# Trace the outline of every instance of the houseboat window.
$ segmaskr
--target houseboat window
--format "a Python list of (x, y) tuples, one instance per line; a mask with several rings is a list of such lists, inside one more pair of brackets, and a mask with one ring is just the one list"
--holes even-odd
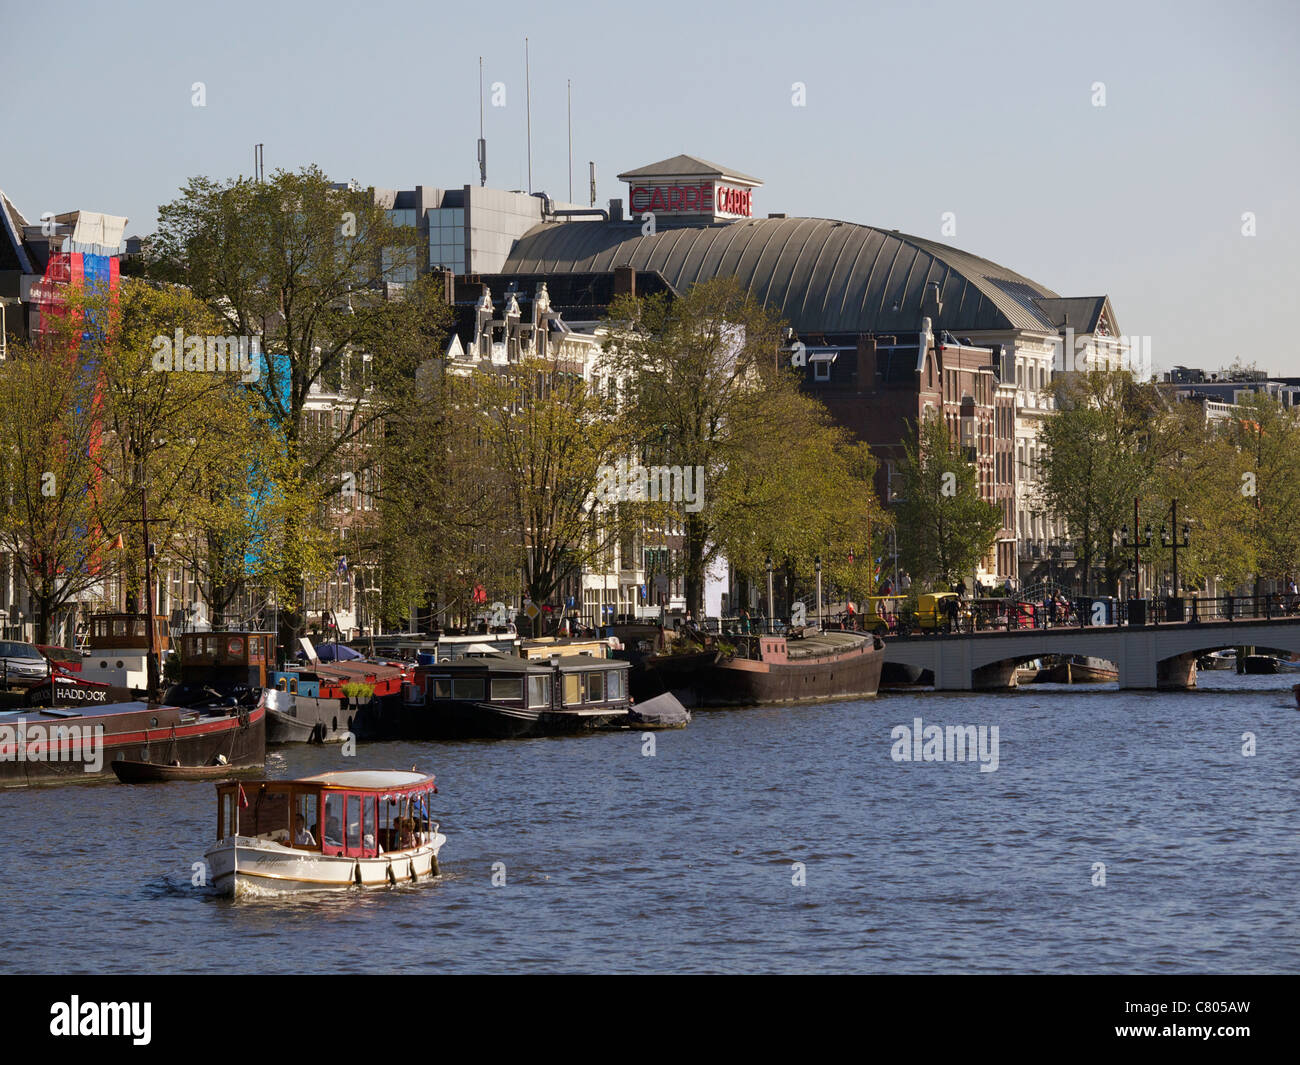
[(607, 689), (606, 698), (611, 701), (623, 699), (624, 695), (623, 686), (624, 675), (622, 670), (612, 670), (607, 675)]
[(550, 676), (528, 676), (528, 706), (533, 707), (548, 706), (550, 702)]
[(321, 842), (320, 838), (318, 797), (317, 793), (298, 793), (294, 799), (294, 814), (291, 845), (300, 848), (318, 849)]
[(435, 698), (444, 699), (451, 697), (451, 678), (446, 676), (433, 677), (433, 693)]
[(373, 795), (366, 797), (364, 804), (365, 815), (362, 840), (364, 849), (372, 853), (376, 851), (378, 823), (378, 797)]
[(453, 698), (460, 700), (482, 700), (484, 696), (485, 686), (483, 678), (454, 678), (453, 683)]
[(324, 844), (329, 847), (338, 848), (342, 846), (343, 839), (342, 826), (342, 797), (337, 794), (326, 794), (324, 802), (324, 825), (321, 838)]
[(564, 674), (563, 681), (564, 705), (575, 705), (584, 701), (583, 694), (583, 674), (575, 673)]
[(605, 696), (604, 691), (604, 673), (594, 672), (586, 675), (587, 685), (587, 701), (594, 702), (604, 701)]
[(491, 682), (491, 697), (493, 701), (507, 700), (512, 701), (521, 701), (523, 697), (523, 677), (513, 678), (493, 678)]
[(347, 800), (347, 816), (346, 821), (347, 827), (345, 840), (347, 849), (354, 852), (361, 848), (361, 797), (357, 795), (348, 795)]

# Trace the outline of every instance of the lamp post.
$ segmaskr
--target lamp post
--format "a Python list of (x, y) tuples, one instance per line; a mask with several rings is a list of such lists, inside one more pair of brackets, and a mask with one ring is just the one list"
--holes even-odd
[(1145, 612), (1140, 605), (1141, 593), (1140, 547), (1151, 545), (1153, 539), (1152, 528), (1149, 521), (1144, 531), (1139, 526), (1139, 500), (1135, 496), (1134, 505), (1134, 517), (1133, 532), (1131, 537), (1126, 523), (1121, 530), (1121, 545), (1126, 548), (1131, 545), (1133, 549), (1133, 586), (1130, 598), (1130, 624), (1145, 624)]
[[(851, 578), (846, 590), (846, 612), (851, 620), (853, 613), (851, 599), (852, 593)], [(847, 558), (851, 574), (855, 559), (855, 553), (851, 547), (848, 552)], [(873, 593), (869, 586), (868, 594), (869, 596)], [(870, 550), (868, 556), (870, 559)]]
[(775, 618), (773, 586), (773, 571), (774, 567), (772, 558), (768, 554), (765, 563), (767, 582), (768, 609), (767, 610), (768, 617), (767, 622), (767, 627), (770, 635), (774, 631), (774, 622)]
[(816, 590), (818, 626), (819, 631), (822, 627), (822, 580), (821, 576), (822, 562), (819, 554), (815, 558)]
[(1160, 533), (1163, 546), (1172, 549), (1173, 558), (1172, 563), (1172, 597), (1179, 597), (1180, 586), (1178, 574), (1178, 552), (1181, 547), (1185, 549), (1190, 546), (1190, 529), (1188, 523), (1184, 520), (1181, 538), (1179, 536), (1177, 512), (1178, 500), (1174, 499), (1171, 506), (1171, 515), (1172, 535), (1162, 522)]

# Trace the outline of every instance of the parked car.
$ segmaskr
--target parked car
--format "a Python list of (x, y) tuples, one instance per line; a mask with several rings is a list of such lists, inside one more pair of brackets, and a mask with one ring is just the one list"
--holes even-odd
[(35, 645), (13, 641), (0, 641), (0, 686), (6, 690), (14, 688), (31, 688), (45, 681), (50, 675), (50, 664)]

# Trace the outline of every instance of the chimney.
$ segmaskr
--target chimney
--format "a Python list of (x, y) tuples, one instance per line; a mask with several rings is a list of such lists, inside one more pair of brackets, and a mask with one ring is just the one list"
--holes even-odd
[(609, 202), (609, 220), (612, 222), (623, 222), (623, 203), (621, 198), (612, 198)]
[(634, 268), (626, 266), (616, 266), (614, 270), (614, 296), (627, 295), (636, 297), (636, 274)]
[(859, 336), (857, 342), (857, 391), (860, 393), (874, 390), (876, 381), (877, 352), (875, 338), (868, 336)]

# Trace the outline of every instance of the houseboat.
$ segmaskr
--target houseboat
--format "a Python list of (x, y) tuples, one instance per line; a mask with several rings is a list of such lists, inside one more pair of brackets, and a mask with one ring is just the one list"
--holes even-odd
[(265, 756), (265, 715), (262, 706), (182, 707), (147, 703), (139, 700), (86, 708), (49, 707), (0, 714), (0, 787), (82, 782), (114, 778), (114, 761), (132, 761), (201, 767), (224, 759), (227, 766), (261, 765)]
[[(108, 614), (91, 618), (90, 651), (78, 672), (58, 670), (44, 694), (48, 701), (21, 712), (0, 714), (0, 787), (112, 779), (114, 761), (201, 767), (221, 763), (233, 767), (261, 765), (265, 757), (266, 717), (256, 680), (262, 659), (270, 650), (269, 634), (203, 634), (223, 646), (222, 655), (167, 690), (161, 702), (147, 700), (149, 637), (144, 616)], [(154, 617), (154, 650), (167, 653), (166, 618)], [(240, 641), (239, 655), (230, 654), (236, 640)]]
[(52, 662), (48, 679), (28, 691), (27, 702), (33, 706), (92, 706), (144, 699), (150, 688), (149, 657), (152, 650), (160, 663), (166, 660), (170, 647), (170, 631), (167, 619), (159, 614), (152, 618), (153, 634), (152, 649), (146, 616), (121, 613), (100, 613), (91, 616), (87, 634), (87, 647), (78, 663)]
[(204, 853), (216, 891), (227, 896), (308, 892), (353, 888), (379, 888), (431, 879), (439, 874), (438, 854), (446, 839), (432, 815), (432, 797), (437, 791), (434, 776), (414, 771), (335, 771), (295, 780), (227, 781), (217, 785), (217, 841)]
[(363, 740), (391, 738), (397, 734), (403, 686), (412, 677), (412, 668), (401, 662), (374, 662), (367, 660), (319, 661), (310, 640), (301, 641), (308, 660), (304, 663), (270, 673), (266, 703), (268, 711), (268, 743), (341, 742), (350, 735)]
[(663, 654), (644, 658), (635, 680), (637, 701), (671, 691), (685, 707), (702, 708), (874, 697), (878, 693), (884, 659), (884, 642), (875, 634), (844, 630), (799, 630), (783, 635), (736, 634), (709, 638), (703, 650)]
[(577, 733), (627, 721), (630, 704), (628, 683), (629, 663), (587, 655), (554, 655), (545, 660), (500, 654), (418, 667), (403, 695), (403, 735), (409, 738), (430, 739), (455, 738), (513, 738)]

